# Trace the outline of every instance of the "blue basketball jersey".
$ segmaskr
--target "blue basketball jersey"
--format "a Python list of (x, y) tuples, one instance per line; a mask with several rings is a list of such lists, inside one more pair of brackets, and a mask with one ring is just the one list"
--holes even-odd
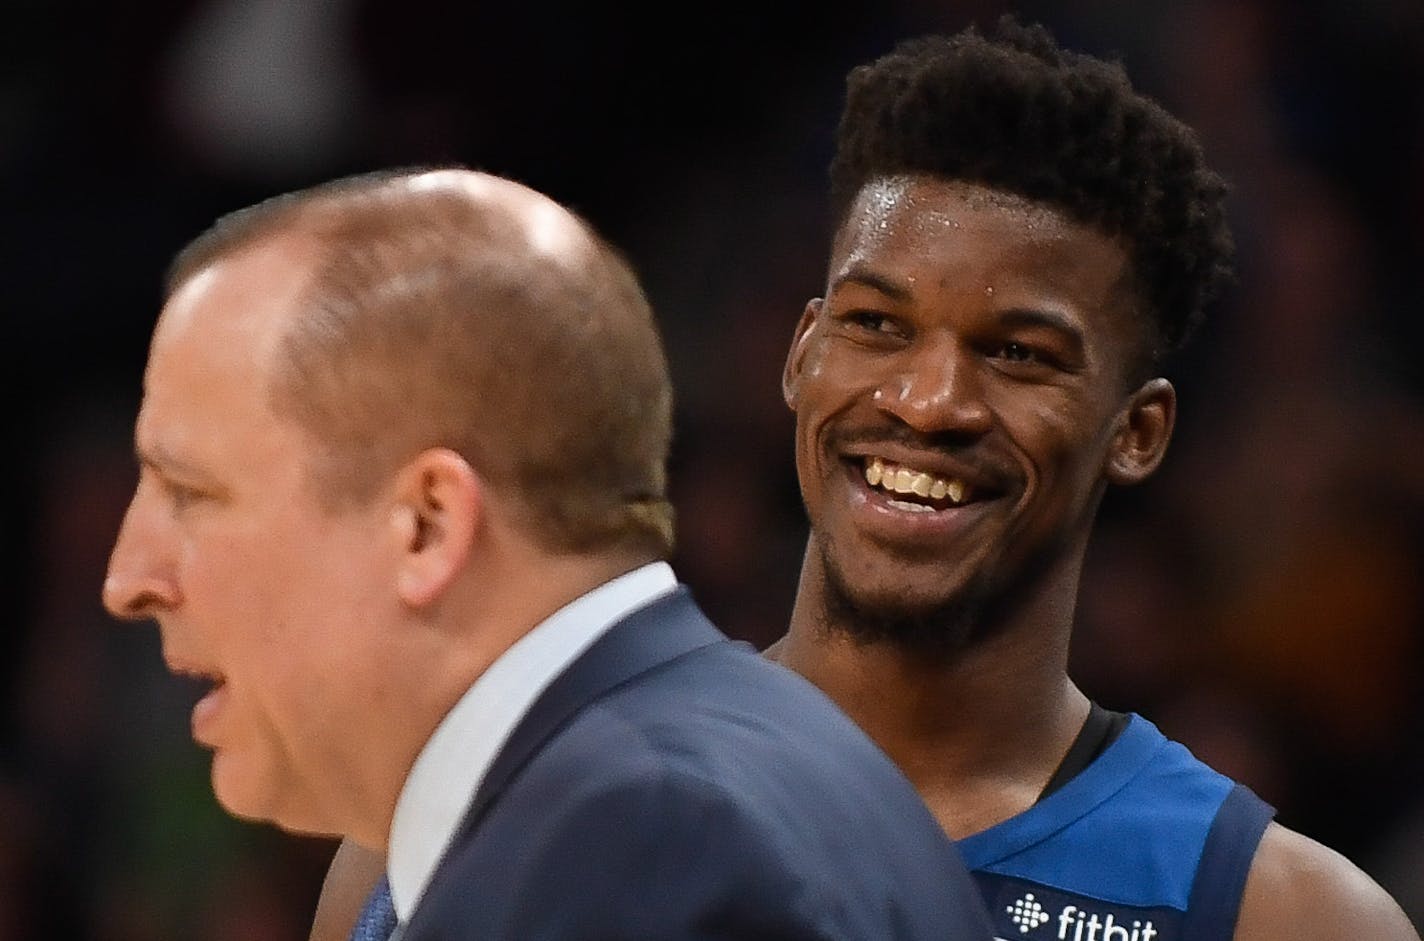
[(1025, 812), (957, 844), (983, 893), (1000, 940), (1048, 941), (1231, 941), (1246, 875), (1263, 832), (1275, 812), (1248, 789), (1207, 767), (1183, 746), (1169, 740), (1151, 723), (1134, 713), (1120, 735), (1080, 773)]

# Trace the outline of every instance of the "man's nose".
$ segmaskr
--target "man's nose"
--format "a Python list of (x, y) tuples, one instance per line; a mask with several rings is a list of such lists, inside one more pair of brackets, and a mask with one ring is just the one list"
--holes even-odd
[(113, 617), (123, 620), (139, 620), (155, 616), (158, 610), (176, 605), (180, 598), (175, 578), (172, 554), (166, 551), (162, 526), (155, 521), (140, 496), (136, 494), (123, 519), (110, 557), (108, 569), (102, 590), (103, 605)]
[(992, 426), (992, 412), (984, 396), (984, 364), (975, 352), (954, 338), (945, 338), (936, 342), (925, 344), (905, 359), (903, 366), (875, 390), (874, 397), (881, 410), (893, 415), (910, 427), (923, 434), (945, 433), (967, 435), (982, 435)]

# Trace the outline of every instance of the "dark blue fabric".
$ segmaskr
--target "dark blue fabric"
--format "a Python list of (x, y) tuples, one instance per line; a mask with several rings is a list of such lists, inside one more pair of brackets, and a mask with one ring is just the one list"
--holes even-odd
[(404, 941), (525, 941), (671, 939), (682, 941), (986, 941), (992, 936), (982, 902), (957, 852), (900, 770), (816, 686), (717, 631), (682, 589), (625, 619), (593, 644), (541, 695), (497, 756), (454, 843), (439, 866), (403, 934)]
[(397, 919), (386, 876), (383, 874), (368, 897), (350, 935), (350, 941), (388, 941), (396, 926)]
[(1184, 936), (1203, 941), (1231, 941), (1234, 935), (1242, 895), (1251, 863), (1262, 836), (1274, 815), (1274, 809), (1243, 785), (1237, 785), (1223, 802), (1207, 838), (1184, 925)]
[(577, 660), (576, 666), (557, 677), (531, 707), (496, 756), (484, 778), (464, 821), (464, 830), (475, 825), (484, 810), (543, 743), (590, 701), (629, 679), (657, 665), (714, 643), (730, 643), (724, 634), (700, 616), (686, 588), (681, 586), (669, 597), (640, 609), (611, 629)]
[(1001, 937), (1059, 936), (1072, 941), (1204, 941), (1231, 938), (1246, 873), (1272, 810), (1230, 779), (1211, 769), (1141, 716), (1133, 715), (1127, 727), (1102, 754), (1063, 786), (1026, 811), (957, 844), (980, 885)]

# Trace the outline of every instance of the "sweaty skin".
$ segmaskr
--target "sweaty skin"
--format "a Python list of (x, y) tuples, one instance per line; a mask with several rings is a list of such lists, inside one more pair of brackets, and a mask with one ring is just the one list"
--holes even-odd
[[(812, 528), (789, 632), (768, 654), (807, 676), (837, 699), (908, 773), (951, 836), (963, 838), (1023, 811), (1036, 799), (1086, 717), (1089, 702), (1066, 676), (1067, 653), (1080, 570), (1097, 506), (1108, 483), (1135, 484), (1153, 471), (1165, 451), (1175, 414), (1175, 395), (1164, 379), (1131, 385), (1128, 366), (1136, 343), (1125, 252), (1115, 241), (1024, 199), (968, 185), (896, 177), (866, 187), (834, 243), (825, 298), (811, 301), (798, 324), (783, 380), (786, 400), (796, 414), (796, 467)], [(963, 503), (927, 511), (866, 482), (864, 466), (877, 458), (965, 484)], [(854, 621), (888, 613), (902, 622), (924, 622), (926, 631), (952, 635), (927, 651), (894, 631), (867, 638)], [(854, 612), (835, 602), (837, 594), (852, 599)]]
[[(767, 653), (823, 687), (900, 764), (952, 838), (976, 833), (1030, 807), (1071, 743), (1086, 716), (1087, 700), (1067, 676), (1067, 651), (1082, 561), (1097, 504), (1107, 485), (1133, 485), (1153, 473), (1164, 455), (1175, 417), (1175, 395), (1164, 379), (1130, 382), (1134, 336), (1125, 255), (1104, 235), (1014, 197), (956, 183), (915, 178), (882, 180), (865, 189), (834, 244), (826, 297), (807, 306), (786, 369), (785, 397), (797, 416), (797, 465), (812, 530), (789, 633)], [(1377, 938), (1418, 941), (1418, 935), (1393, 899), (1353, 863), (1311, 839), (1272, 822), (1250, 867), (1235, 937), (1239, 940)], [(896, 506), (856, 471), (868, 454), (944, 475), (960, 474), (987, 499), (932, 512)], [(861, 641), (828, 587), (834, 582), (866, 611), (929, 617), (960, 633), (946, 650), (934, 657), (890, 638)]]

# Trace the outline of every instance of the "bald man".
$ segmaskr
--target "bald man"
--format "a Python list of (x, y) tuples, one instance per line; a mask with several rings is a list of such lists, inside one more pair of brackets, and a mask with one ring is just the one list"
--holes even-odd
[(192, 712), (193, 738), (211, 751), (215, 797), (232, 814), (298, 832), (337, 835), (387, 861), (380, 885), (400, 938), (987, 939), (988, 922), (962, 861), (906, 778), (821, 691), (710, 625), (667, 563), (674, 534), (665, 485), (671, 406), (668, 370), (653, 316), (634, 275), (617, 252), (568, 209), (516, 182), (459, 168), (360, 175), (276, 198), (221, 219), (176, 258), (152, 341), (135, 439), (141, 477), (112, 553), (104, 601), (117, 618), (157, 620), (168, 667), (211, 686)]

